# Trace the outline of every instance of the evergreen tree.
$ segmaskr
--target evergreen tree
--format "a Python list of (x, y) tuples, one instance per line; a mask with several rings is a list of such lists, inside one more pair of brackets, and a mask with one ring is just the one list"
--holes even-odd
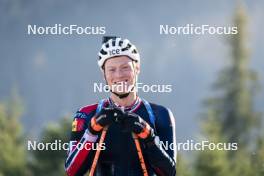
[[(48, 150), (39, 150), (33, 151), (32, 156), (32, 158), (29, 164), (33, 174), (34, 175), (44, 176), (48, 175), (52, 176), (65, 175), (64, 166), (64, 162), (66, 158), (67, 150), (66, 152), (63, 148), (59, 148), (59, 147), (55, 150), (51, 150), (51, 147), (49, 147)], [(69, 136), (69, 132), (71, 128), (71, 119), (64, 117), (66, 118), (62, 118), (58, 124), (49, 124), (43, 131), (39, 142), (46, 144), (49, 143), (53, 143), (57, 141), (57, 144), (63, 144), (68, 142)]]
[(203, 151), (199, 152), (195, 163), (196, 173), (195, 175), (209, 176), (214, 175), (224, 176), (231, 175), (237, 176), (241, 175), (246, 176), (256, 175), (257, 171), (253, 169), (251, 152), (258, 146), (256, 143), (256, 137), (254, 137), (253, 132), (258, 131), (259, 127), (260, 114), (254, 110), (254, 96), (258, 87), (257, 80), (257, 74), (249, 69), (249, 54), (247, 46), (246, 25), (247, 20), (245, 12), (241, 4), (239, 5), (235, 12), (234, 24), (238, 29), (238, 33), (231, 36), (228, 40), (231, 48), (230, 63), (221, 71), (217, 80), (213, 86), (213, 90), (215, 91), (215, 96), (206, 100), (205, 103), (207, 110), (207, 112), (203, 121), (203, 133), (205, 137), (213, 142), (221, 142), (238, 143), (238, 151)]
[(184, 161), (184, 157), (183, 157), (179, 154), (177, 154), (177, 167), (176, 165), (177, 169), (176, 168), (177, 172), (177, 175), (182, 176), (191, 176), (191, 172), (190, 167), (188, 169), (187, 165), (188, 166), (185, 160)]
[(19, 120), (23, 111), (22, 101), (18, 95), (16, 90), (12, 91), (10, 100), (6, 103), (0, 103), (0, 160), (0, 175), (26, 175), (27, 170), (26, 169), (26, 152), (24, 143), (24, 139), (22, 133), (22, 127)]
[[(193, 175), (202, 176), (212, 176), (210, 175), (219, 176), (229, 176), (233, 175), (229, 173), (228, 156), (226, 155), (228, 155), (227, 151), (223, 150), (209, 150), (209, 148), (205, 148), (204, 150), (199, 151), (196, 158), (195, 165), (195, 174)], [(208, 142), (217, 144), (218, 143), (223, 143), (225, 140), (221, 134), (220, 129), (220, 124), (219, 120), (215, 117), (215, 112), (209, 110), (207, 113), (206, 123), (202, 123), (203, 135), (207, 137), (202, 140), (204, 141), (208, 141)]]

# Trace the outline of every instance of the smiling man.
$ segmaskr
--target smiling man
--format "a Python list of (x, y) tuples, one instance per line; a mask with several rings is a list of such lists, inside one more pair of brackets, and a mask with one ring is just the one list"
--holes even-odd
[[(150, 103), (139, 96), (135, 87), (140, 70), (140, 56), (135, 46), (128, 40), (115, 37), (105, 37), (99, 55), (98, 64), (103, 74), (104, 78), (110, 89), (110, 96), (96, 104), (86, 106), (81, 108), (76, 114), (74, 118), (70, 144), (73, 144), (69, 151), (65, 164), (66, 173), (71, 176), (76, 175), (83, 175), (86, 173), (105, 176), (113, 175), (118, 176), (132, 176), (149, 175), (172, 176), (176, 175), (176, 152), (170, 148), (164, 149), (160, 142), (161, 141), (170, 145), (176, 146), (175, 124), (175, 120), (170, 110), (160, 105)], [(104, 144), (105, 150), (97, 151), (92, 149), (92, 145), (97, 144), (101, 145)], [(87, 146), (82, 148), (80, 145)]]

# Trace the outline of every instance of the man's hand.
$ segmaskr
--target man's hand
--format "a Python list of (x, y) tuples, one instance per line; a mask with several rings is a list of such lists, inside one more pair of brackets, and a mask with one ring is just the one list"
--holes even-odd
[(113, 122), (118, 120), (118, 117), (120, 117), (121, 112), (122, 114), (121, 110), (120, 110), (116, 108), (102, 108), (102, 109), (97, 115), (92, 118), (88, 126), (89, 131), (93, 134), (96, 135), (100, 133), (105, 126), (108, 126), (112, 124)]
[(154, 131), (147, 122), (143, 120), (140, 116), (134, 113), (128, 112), (123, 114), (123, 117), (121, 122), (125, 131), (130, 131), (135, 133), (138, 137), (147, 141), (151, 141), (153, 140), (155, 136)]

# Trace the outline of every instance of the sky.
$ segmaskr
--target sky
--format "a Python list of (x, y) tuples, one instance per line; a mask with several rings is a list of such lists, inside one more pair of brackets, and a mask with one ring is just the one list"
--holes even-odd
[[(207, 0), (201, 1), (146, 1), (142, 2), (132, 1), (79, 1), (61, 0), (55, 1), (26, 0), (14, 1), (0, 0), (0, 101), (7, 100), (13, 88), (17, 89), (25, 105), (25, 110), (21, 120), (27, 132), (36, 135), (40, 132), (40, 129), (49, 123), (54, 123), (60, 118), (66, 115), (72, 116), (75, 111), (85, 105), (94, 103), (107, 96), (107, 94), (93, 92), (93, 82), (104, 82), (101, 72), (97, 65), (97, 54), (100, 48), (103, 35), (99, 34), (91, 35), (27, 35), (27, 25), (52, 26), (59, 24), (66, 26), (72, 25), (85, 26), (105, 26), (106, 35), (114, 35), (129, 39), (139, 50), (141, 57), (141, 73), (138, 81), (148, 84), (172, 84), (172, 93), (149, 93), (139, 92), (139, 95), (150, 101), (163, 105), (171, 109), (176, 118), (177, 139), (183, 141), (195, 137), (199, 132), (199, 120), (203, 111), (202, 101), (212, 94), (211, 86), (217, 77), (217, 73), (229, 62), (230, 56), (229, 45), (227, 41), (229, 35), (160, 35), (160, 25), (183, 26), (187, 24), (219, 26), (232, 26), (232, 21), (237, 1), (211, 1)], [(262, 31), (264, 27), (263, 18), (263, 8), (264, 2), (260, 0), (253, 1), (241, 1), (248, 16), (248, 37), (247, 42), (250, 53), (250, 67), (258, 72), (260, 82), (263, 86), (264, 81), (263, 77), (264, 73), (263, 46), (264, 36)], [(256, 99), (257, 109), (263, 107), (264, 92), (263, 88)]]

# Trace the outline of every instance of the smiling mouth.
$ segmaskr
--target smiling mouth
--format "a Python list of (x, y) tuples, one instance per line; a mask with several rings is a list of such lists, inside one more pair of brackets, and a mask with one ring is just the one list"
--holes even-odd
[(128, 83), (128, 79), (127, 79), (123, 81), (117, 81), (113, 83), (119, 85), (123, 84), (127, 84)]
[(133, 88), (133, 85), (129, 85), (128, 80), (129, 79), (124, 79), (126, 80), (118, 81), (114, 81), (112, 87), (113, 85), (112, 90), (115, 92), (121, 93), (126, 92), (131, 92)]

